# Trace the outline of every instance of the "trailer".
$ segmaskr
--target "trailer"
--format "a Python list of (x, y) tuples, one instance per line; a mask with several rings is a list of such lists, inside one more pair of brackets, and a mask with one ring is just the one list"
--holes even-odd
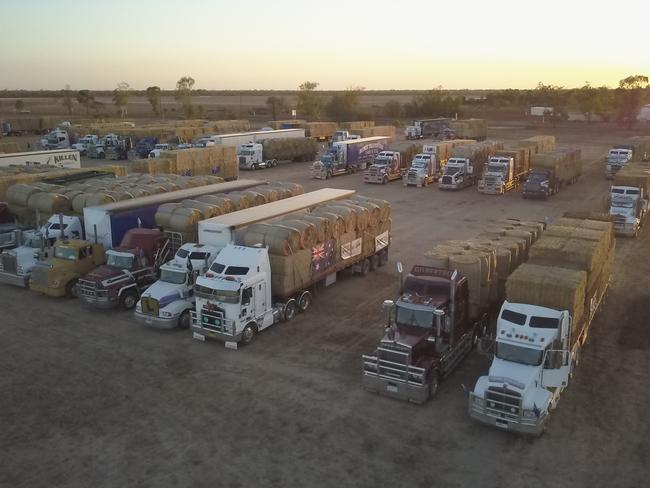
[(540, 197), (545, 199), (559, 192), (562, 187), (575, 183), (582, 173), (582, 168), (581, 153), (580, 149), (571, 149), (567, 148), (552, 151), (539, 153), (533, 156), (531, 165), (531, 169), (526, 180), (523, 185), (522, 198), (531, 198)]
[[(324, 215), (339, 211), (352, 211), (355, 202), (361, 206), (361, 200), (340, 200), (339, 198), (351, 195), (351, 191), (329, 189), (321, 196), (313, 195), (298, 202), (297, 208), (304, 211), (287, 214), (290, 223), (274, 225), (270, 223), (262, 227), (269, 234), (259, 235), (260, 241), (258, 246), (258, 227), (247, 229), (240, 237), (235, 234), (235, 244), (227, 244), (221, 251), (204, 277), (199, 277), (195, 286), (196, 308), (192, 315), (192, 329), (196, 340), (204, 340), (208, 337), (225, 341), (227, 346), (236, 348), (238, 343), (249, 344), (257, 333), (278, 322), (292, 320), (298, 312), (305, 312), (312, 303), (314, 287), (321, 284), (326, 286), (335, 282), (340, 271), (349, 270), (364, 275), (387, 261), (390, 241), (390, 207), (384, 207), (385, 227), (376, 228), (377, 233), (348, 230), (319, 240), (315, 239), (294, 249), (282, 239), (278, 240), (275, 231), (284, 232), (287, 226), (308, 225), (309, 219), (325, 219)], [(256, 221), (265, 222), (262, 215), (255, 215), (245, 210), (248, 216), (239, 222), (237, 212), (223, 217), (231, 223), (223, 234), (211, 234), (224, 243), (235, 230), (233, 223)], [(265, 205), (259, 209), (268, 214)], [(324, 198), (335, 202), (320, 201)], [(280, 203), (290, 204), (289, 199)], [(312, 212), (304, 212), (309, 207)]]
[(213, 145), (234, 146), (249, 143), (259, 143), (265, 140), (275, 139), (300, 138), (305, 138), (305, 129), (299, 129), (294, 128), (290, 129), (285, 129), (262, 131), (255, 131), (239, 133), (225, 134), (203, 137), (200, 139), (205, 140), (205, 146)]
[(361, 170), (365, 170), (374, 160), (379, 153), (387, 148), (391, 141), (391, 137), (379, 136), (363, 138), (335, 142), (326, 153), (322, 155), (320, 161), (315, 162), (312, 167), (312, 178), (324, 179), (328, 179), (334, 176), (354, 173)]
[(94, 207), (84, 207), (84, 226), (86, 233), (86, 238), (93, 242), (102, 244), (105, 249), (110, 249), (118, 245), (126, 232), (130, 229), (138, 227), (155, 228), (156, 224), (154, 216), (158, 208), (165, 203), (179, 202), (188, 199), (193, 199), (200, 196), (248, 189), (265, 183), (254, 180), (239, 180), (235, 181), (202, 186), (115, 202)]
[(81, 168), (80, 152), (78, 150), (61, 149), (59, 150), (49, 150), (14, 153), (0, 153), (0, 167), (17, 166), (45, 166), (63, 168)]
[(326, 141), (331, 140), (333, 136), (337, 130), (338, 124), (334, 122), (308, 122), (306, 125), (306, 136), (319, 141)]
[(414, 120), (411, 125), (406, 127), (404, 133), (406, 139), (420, 139), (428, 137), (437, 137), (442, 130), (449, 128), (451, 122), (451, 118), (432, 118), (430, 119), (424, 119)]
[(240, 169), (247, 169), (252, 170), (275, 167), (281, 161), (313, 161), (318, 151), (318, 144), (312, 139), (305, 138), (301, 139), (295, 138), (289, 139), (271, 139), (265, 140), (259, 143), (248, 143), (237, 146), (237, 156)]

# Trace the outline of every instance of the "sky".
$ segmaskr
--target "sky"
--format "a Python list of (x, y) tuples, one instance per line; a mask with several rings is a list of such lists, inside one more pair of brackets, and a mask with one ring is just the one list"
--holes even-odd
[(593, 85), (617, 86), (619, 80), (631, 74), (650, 74), (650, 1), (552, 0), (465, 0), (461, 1), (419, 0), (354, 0), (345, 2), (276, 0), (130, 0), (0, 0), (0, 89), (60, 89), (69, 84), (72, 89), (113, 89), (122, 80), (139, 90), (154, 85), (170, 90), (182, 75), (193, 76), (199, 89), (295, 89), (304, 80), (318, 81), (320, 89), (344, 89), (354, 85), (370, 89), (429, 89), (439, 85), (449, 89), (534, 88), (538, 82), (576, 88), (588, 81)]

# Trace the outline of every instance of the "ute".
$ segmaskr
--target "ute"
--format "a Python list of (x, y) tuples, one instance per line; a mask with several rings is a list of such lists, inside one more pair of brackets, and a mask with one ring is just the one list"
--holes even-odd
[(193, 288), (197, 277), (202, 275), (206, 272), (218, 253), (218, 249), (214, 246), (189, 243), (180, 247), (173, 260), (162, 265), (160, 269), (160, 279), (147, 289), (142, 295), (136, 306), (135, 319), (139, 322), (149, 326), (167, 329), (177, 327), (185, 330), (191, 326), (191, 313), (194, 309), (195, 303)]
[[(414, 266), (404, 282), (403, 291), (397, 302), (388, 300), (383, 303), (387, 310), (388, 322), (384, 335), (375, 351), (369, 355), (363, 355), (362, 384), (367, 390), (398, 399), (422, 404), (437, 393), (440, 379), (449, 375), (485, 333), (487, 325), (487, 313), (481, 312), (478, 317), (470, 318), (467, 279), (457, 271), (451, 271), (425, 266)], [(401, 262), (397, 267), (401, 272)]]
[(79, 239), (61, 240), (54, 243), (52, 256), (45, 261), (37, 261), (32, 270), (29, 286), (32, 290), (51, 296), (59, 297), (64, 296), (73, 297), (77, 296), (77, 282), (80, 277), (104, 262), (104, 249), (102, 245)]
[(169, 240), (165, 233), (157, 229), (134, 228), (128, 231), (124, 236), (119, 247), (106, 251), (106, 262), (88, 273), (78, 280), (78, 295), (85, 302), (100, 308), (114, 308), (118, 306), (128, 310), (134, 308), (142, 292), (157, 280), (159, 268), (169, 257)]

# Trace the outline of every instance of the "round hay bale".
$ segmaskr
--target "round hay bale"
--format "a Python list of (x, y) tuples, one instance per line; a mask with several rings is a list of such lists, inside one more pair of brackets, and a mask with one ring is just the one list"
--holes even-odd
[(92, 194), (88, 195), (85, 201), (85, 207), (97, 206), (115, 202), (115, 199), (111, 196), (105, 193), (98, 193), (96, 194)]
[(264, 196), (266, 202), (272, 202), (276, 201), (280, 199), (280, 192), (276, 189), (264, 187), (256, 187), (254, 190), (255, 192), (260, 194), (260, 195)]
[(21, 184), (16, 184), (11, 186), (7, 189), (6, 194), (7, 202), (16, 205), (27, 207), (29, 198), (36, 193), (42, 192), (43, 190), (35, 185)]
[(196, 200), (189, 200), (182, 200), (182, 206), (188, 208), (193, 208), (199, 210), (202, 214), (204, 219), (215, 217), (222, 214), (220, 207), (217, 205), (213, 205), (209, 203)]
[(380, 210), (380, 220), (384, 221), (390, 217), (390, 203), (385, 200), (368, 197), (360, 195), (354, 195), (351, 199), (356, 201), (372, 203), (378, 206)]
[(333, 237), (330, 226), (330, 220), (323, 216), (317, 216), (309, 214), (300, 215), (300, 219), (306, 222), (308, 222), (314, 225), (316, 230), (318, 243), (323, 243), (329, 240)]
[(88, 193), (82, 193), (75, 196), (72, 201), (72, 205), (73, 211), (77, 214), (83, 214), (83, 209), (85, 208), (86, 204), (85, 202), (89, 195)]
[(345, 232), (345, 222), (340, 216), (330, 212), (321, 211), (317, 213), (312, 213), (309, 215), (316, 217), (321, 217), (327, 219), (330, 233), (330, 238), (334, 238), (338, 239), (341, 234)]
[(287, 227), (270, 224), (254, 224), (249, 226), (244, 237), (244, 245), (251, 246), (259, 243), (260, 239), (263, 240), (262, 244), (268, 247), (271, 254), (289, 255), (299, 250), (301, 237), (297, 230)]
[(154, 216), (154, 218), (156, 225), (165, 229), (170, 228), (170, 223), (172, 212), (183, 205), (180, 203), (166, 203), (159, 206)]
[(284, 199), (289, 198), (293, 196), (293, 194), (290, 189), (278, 186), (270, 185), (267, 188), (270, 190), (277, 192), (278, 196), (278, 199)]
[(356, 216), (356, 229), (361, 232), (370, 226), (377, 226), (379, 223), (379, 221), (372, 221), (370, 211), (366, 208), (358, 205), (348, 200), (342, 200), (340, 204), (350, 208), (355, 212)]
[(316, 227), (312, 223), (295, 218), (282, 220), (273, 224), (294, 229), (300, 233), (300, 249), (310, 249), (317, 243), (318, 237)]
[(197, 223), (201, 220), (203, 220), (203, 216), (199, 210), (192, 208), (188, 208), (180, 206), (172, 211), (169, 221), (169, 228), (172, 230), (182, 232), (189, 232), (191, 233), (195, 231)]
[(262, 194), (258, 192), (252, 190), (242, 191), (242, 195), (245, 195), (250, 198), (251, 204), (251, 206), (258, 206), (263, 205), (268, 202), (267, 201), (266, 197)]
[(47, 214), (62, 213), (70, 213), (72, 206), (70, 199), (64, 195), (52, 193), (39, 192), (41, 193), (36, 193), (31, 196), (28, 201), (28, 208)]
[(318, 207), (312, 212), (318, 215), (321, 211), (328, 212), (332, 213), (339, 216), (344, 222), (345, 226), (345, 232), (353, 232), (357, 227), (357, 221), (356, 223), (357, 216), (353, 209), (349, 207), (341, 205), (323, 205), (325, 206)]
[(196, 198), (196, 200), (202, 202), (217, 206), (221, 209), (221, 213), (223, 214), (232, 212), (236, 210), (234, 203), (229, 198), (216, 195), (203, 195)]
[(235, 192), (231, 192), (231, 193), (224, 194), (231, 202), (235, 210), (241, 210), (252, 207), (250, 196), (240, 194)]
[(117, 201), (121, 201), (133, 199), (134, 197), (132, 193), (122, 190), (118, 191), (116, 191), (109, 194)]
[(295, 183), (289, 182), (275, 182), (273, 186), (275, 187), (279, 187), (284, 188), (290, 191), (293, 197), (294, 196), (304, 194), (304, 188), (300, 185)]
[(168, 192), (180, 190), (181, 188), (180, 186), (175, 183), (169, 182), (162, 182), (164, 183), (160, 183), (160, 185), (164, 190), (164, 192)]

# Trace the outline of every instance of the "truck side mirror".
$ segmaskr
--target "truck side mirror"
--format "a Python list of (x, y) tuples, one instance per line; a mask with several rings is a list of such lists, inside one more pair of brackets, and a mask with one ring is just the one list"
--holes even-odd
[(404, 292), (403, 291), (403, 265), (401, 261), (398, 261), (396, 265), (397, 267), (397, 272), (399, 273), (400, 279), (400, 293)]

